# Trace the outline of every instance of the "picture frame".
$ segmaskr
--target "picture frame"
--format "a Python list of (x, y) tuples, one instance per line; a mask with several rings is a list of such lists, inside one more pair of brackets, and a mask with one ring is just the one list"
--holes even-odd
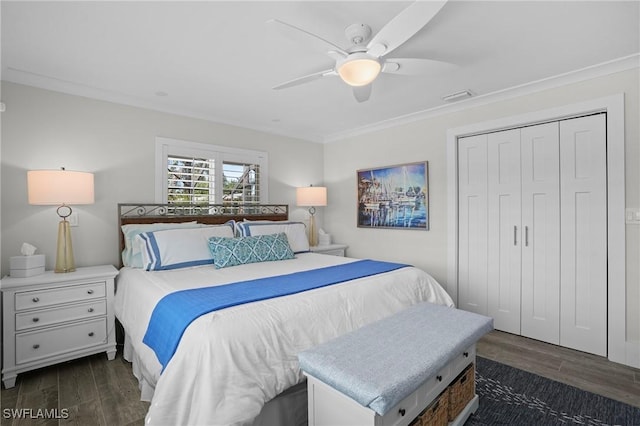
[(357, 170), (357, 226), (361, 228), (376, 228), (418, 230), (429, 230), (428, 161), (424, 161), (374, 168)]

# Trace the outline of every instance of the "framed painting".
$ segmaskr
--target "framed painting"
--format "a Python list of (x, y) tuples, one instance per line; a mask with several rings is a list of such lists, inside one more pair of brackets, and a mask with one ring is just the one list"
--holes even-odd
[(357, 171), (358, 198), (357, 203), (357, 226), (367, 228), (381, 228), (425, 230), (429, 230), (428, 209), (428, 162), (425, 161)]

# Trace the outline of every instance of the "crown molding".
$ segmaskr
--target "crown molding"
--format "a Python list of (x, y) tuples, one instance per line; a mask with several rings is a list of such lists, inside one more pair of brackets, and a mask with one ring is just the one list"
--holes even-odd
[(268, 126), (251, 126), (244, 122), (225, 119), (217, 116), (204, 114), (185, 108), (176, 107), (164, 104), (161, 100), (156, 102), (128, 95), (117, 91), (74, 82), (22, 69), (8, 67), (2, 71), (2, 81), (29, 86), (70, 95), (117, 104), (123, 106), (145, 109), (173, 115), (181, 116), (254, 131), (285, 137), (303, 140), (308, 142), (323, 143), (322, 135), (301, 135)]
[(485, 105), (603, 76), (640, 67), (640, 53), (631, 55), (569, 72), (463, 100), (452, 104), (448, 104), (401, 116), (329, 135), (309, 134), (302, 134), (298, 132), (290, 132), (270, 126), (249, 126), (245, 123), (199, 113), (186, 109), (171, 107), (160, 102), (154, 102), (134, 97), (115, 91), (94, 87), (11, 67), (3, 69), (2, 80), (6, 81), (103, 101), (197, 119), (259, 132), (318, 143), (330, 143), (409, 123)]
[(330, 143), (413, 122), (460, 111), (539, 92), (612, 74), (640, 67), (640, 52), (631, 55), (550, 77), (478, 96), (452, 104), (448, 104), (405, 115), (327, 136), (323, 139), (323, 143)]

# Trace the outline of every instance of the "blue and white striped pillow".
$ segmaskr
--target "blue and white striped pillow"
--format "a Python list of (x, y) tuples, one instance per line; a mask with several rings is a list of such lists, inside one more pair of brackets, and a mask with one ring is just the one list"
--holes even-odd
[(151, 232), (163, 230), (182, 228), (197, 228), (206, 226), (195, 221), (190, 222), (174, 223), (133, 224), (121, 225), (122, 233), (124, 237), (125, 246), (122, 252), (122, 258), (123, 266), (138, 268), (142, 268), (142, 254), (138, 243), (136, 240), (136, 236), (144, 232)]
[(294, 253), (301, 253), (308, 252), (310, 249), (305, 226), (303, 222), (273, 221), (244, 221), (236, 223), (236, 229), (240, 236), (251, 236), (273, 234), (284, 232), (288, 239), (289, 244)]
[(208, 244), (209, 238), (214, 237), (233, 237), (234, 229), (234, 222), (229, 222), (223, 225), (184, 229), (175, 229), (141, 233), (136, 237), (142, 246), (143, 268), (148, 271), (176, 269), (214, 263)]
[(283, 233), (233, 238), (213, 237), (209, 239), (209, 246), (215, 267), (219, 269), (232, 266), (251, 263), (292, 259), (295, 257), (293, 252), (289, 244), (286, 234), (282, 232)]

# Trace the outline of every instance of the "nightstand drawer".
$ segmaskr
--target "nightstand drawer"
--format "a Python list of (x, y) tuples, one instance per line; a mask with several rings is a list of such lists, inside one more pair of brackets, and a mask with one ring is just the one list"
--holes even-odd
[(345, 250), (343, 249), (334, 249), (330, 250), (327, 250), (322, 252), (322, 254), (331, 255), (335, 256), (344, 257), (345, 255)]
[(107, 309), (105, 299), (91, 302), (56, 308), (43, 309), (16, 314), (16, 331), (24, 330), (33, 328), (61, 323), (80, 319), (106, 315)]
[(15, 294), (15, 311), (77, 301), (87, 300), (105, 297), (106, 291), (105, 286), (105, 282), (100, 282), (90, 283), (52, 289), (23, 292), (19, 292)]
[(106, 343), (106, 337), (107, 333), (106, 329), (107, 319), (102, 317), (101, 319), (84, 322), (62, 327), (50, 328), (41, 331), (21, 333), (16, 335), (16, 364), (19, 364), (53, 356), (80, 349)]
[(330, 244), (328, 245), (322, 245), (314, 246), (310, 247), (310, 251), (314, 253), (330, 255), (344, 257), (346, 254), (347, 245), (341, 244)]

